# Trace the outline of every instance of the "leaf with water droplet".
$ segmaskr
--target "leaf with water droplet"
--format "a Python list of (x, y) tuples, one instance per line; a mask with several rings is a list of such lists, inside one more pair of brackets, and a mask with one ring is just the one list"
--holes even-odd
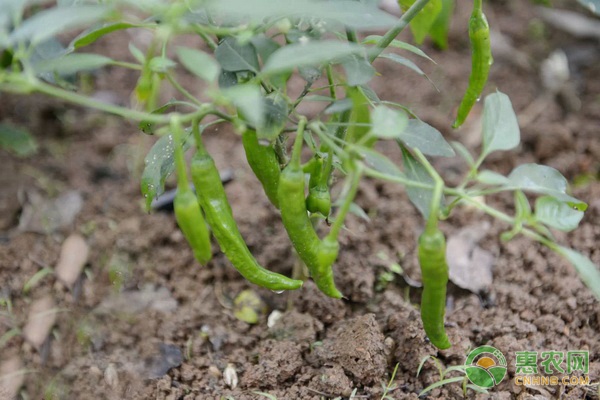
[(145, 158), (145, 166), (141, 180), (141, 191), (144, 196), (146, 208), (149, 211), (153, 200), (164, 192), (164, 186), (166, 178), (174, 171), (174, 161), (173, 152), (174, 148), (172, 136), (169, 134), (162, 137), (155, 143)]

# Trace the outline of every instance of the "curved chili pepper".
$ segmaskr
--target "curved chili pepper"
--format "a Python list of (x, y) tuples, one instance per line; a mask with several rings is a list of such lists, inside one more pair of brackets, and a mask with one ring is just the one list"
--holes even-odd
[(423, 234), (419, 237), (418, 256), (422, 274), (423, 288), (421, 303), (421, 316), (425, 332), (433, 345), (441, 349), (451, 348), (451, 344), (446, 334), (444, 326), (444, 319), (446, 299), (446, 294), (448, 278), (448, 267), (446, 261), (446, 247), (445, 238), (442, 232), (438, 228), (433, 229), (428, 227)]
[(198, 199), (214, 235), (222, 250), (235, 268), (249, 281), (260, 286), (276, 291), (283, 290), (292, 290), (300, 288), (303, 282), (270, 271), (260, 266), (252, 255), (239, 231), (236, 223), (218, 172), (213, 159), (204, 148), (199, 133), (196, 137), (198, 149), (192, 160), (191, 165), (192, 178), (197, 191)]
[(271, 203), (277, 208), (279, 208), (279, 204), (277, 195), (277, 191), (279, 183), (280, 167), (276, 153), (272, 146), (264, 146), (259, 143), (256, 132), (252, 130), (247, 130), (242, 136), (242, 142), (248, 162), (252, 170), (261, 183), (264, 190)]
[(283, 224), (294, 247), (300, 258), (306, 265), (317, 287), (328, 296), (341, 299), (342, 295), (335, 287), (332, 273), (324, 274), (326, 268), (322, 264), (323, 256), (319, 256), (321, 242), (312, 225), (307, 212), (304, 193), (305, 187), (305, 176), (300, 164), (300, 156), (303, 139), (303, 125), (301, 121), (294, 146), (292, 159), (288, 165), (281, 171), (278, 193)]
[(458, 109), (457, 117), (452, 126), (454, 128), (458, 128), (463, 124), (475, 102), (479, 99), (487, 81), (490, 68), (493, 62), (491, 50), (489, 25), (485, 16), (482, 10), (482, 0), (474, 0), (474, 5), (469, 24), (469, 37), (471, 42), (472, 52), (472, 67), (469, 79), (469, 84)]

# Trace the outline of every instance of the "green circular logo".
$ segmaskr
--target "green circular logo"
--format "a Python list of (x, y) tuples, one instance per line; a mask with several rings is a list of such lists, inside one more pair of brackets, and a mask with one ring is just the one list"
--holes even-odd
[(466, 367), (466, 373), (469, 380), (475, 385), (482, 388), (490, 388), (500, 383), (506, 375), (507, 369), (507, 364), (504, 355), (497, 349), (491, 346), (481, 346), (471, 351), (468, 355), (465, 363)]

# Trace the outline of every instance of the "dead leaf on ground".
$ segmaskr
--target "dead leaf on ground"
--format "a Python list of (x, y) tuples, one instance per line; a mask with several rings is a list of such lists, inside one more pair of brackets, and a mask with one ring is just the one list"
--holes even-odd
[(449, 277), (451, 281), (461, 288), (466, 289), (474, 293), (479, 293), (489, 288), (492, 283), (492, 269), (494, 261), (493, 255), (489, 252), (476, 245), (485, 235), (490, 226), (487, 221), (480, 224), (466, 227), (456, 233), (448, 238), (446, 254), (449, 270)]
[(77, 234), (72, 234), (63, 242), (58, 262), (55, 268), (56, 276), (60, 280), (70, 289), (72, 289), (74, 284), (76, 283), (87, 261), (89, 253), (89, 248), (84, 238)]
[(55, 302), (51, 296), (45, 296), (33, 302), (30, 309), (27, 323), (23, 330), (23, 334), (26, 340), (39, 350), (45, 341), (56, 321), (56, 313)]

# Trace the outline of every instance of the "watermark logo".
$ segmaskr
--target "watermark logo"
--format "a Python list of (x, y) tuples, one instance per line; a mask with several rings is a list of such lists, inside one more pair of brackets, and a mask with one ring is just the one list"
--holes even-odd
[(503, 354), (497, 349), (491, 346), (481, 346), (471, 351), (468, 355), (465, 363), (466, 367), (466, 374), (469, 380), (475, 385), (481, 388), (490, 388), (500, 383), (506, 375), (507, 371), (507, 363)]
[(515, 373), (516, 375), (514, 379), (516, 385), (531, 385), (535, 386), (540, 385), (589, 385), (590, 381), (589, 375), (589, 351), (585, 350), (576, 350), (567, 352), (555, 351), (528, 351), (516, 352)]

